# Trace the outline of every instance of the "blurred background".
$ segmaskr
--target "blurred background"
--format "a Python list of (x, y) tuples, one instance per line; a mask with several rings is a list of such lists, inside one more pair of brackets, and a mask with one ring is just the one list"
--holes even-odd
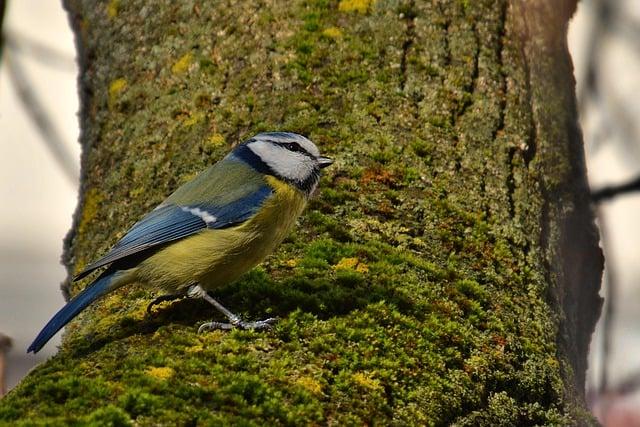
[(601, 241), (605, 254), (605, 275), (601, 295), (605, 297), (604, 310), (592, 340), (590, 352), (590, 367), (587, 379), (587, 393), (590, 406), (604, 426), (640, 426), (640, 271), (640, 226), (637, 221), (640, 216), (640, 95), (640, 0), (584, 0), (579, 2), (578, 12), (570, 25), (569, 44), (573, 58), (577, 83), (577, 94), (585, 145), (589, 179), (601, 233)]
[[(25, 354), (26, 347), (48, 319), (64, 303), (58, 285), (66, 276), (60, 260), (63, 238), (70, 227), (77, 198), (79, 159), (75, 50), (66, 15), (59, 2), (36, 0), (8, 1), (4, 17), (4, 42), (0, 72), (0, 195), (5, 202), (0, 205), (0, 312), (0, 370), (3, 349), (9, 347), (2, 334), (12, 338), (12, 347), (6, 355), (6, 386), (11, 388), (34, 366), (54, 354), (59, 336), (36, 356)], [(640, 426), (640, 300), (640, 287), (636, 283), (640, 275), (640, 227), (637, 220), (640, 210), (640, 94), (640, 0), (582, 0), (570, 27), (569, 42), (576, 72), (578, 101), (584, 135), (589, 177), (606, 257), (605, 280), (601, 294), (606, 298), (603, 314), (592, 341), (587, 386), (589, 404), (605, 426)]]
[(64, 302), (59, 286), (66, 274), (60, 263), (62, 240), (70, 227), (76, 200), (80, 150), (78, 142), (78, 100), (76, 86), (77, 72), (74, 41), (65, 12), (59, 1), (28, 0), (9, 1), (6, 5), (3, 26), (4, 39), (0, 69), (0, 201), (0, 287), (0, 333), (12, 338), (12, 346), (5, 358), (6, 384), (10, 389), (35, 365), (55, 353), (59, 337), (35, 356), (26, 354), (26, 348), (42, 326)]

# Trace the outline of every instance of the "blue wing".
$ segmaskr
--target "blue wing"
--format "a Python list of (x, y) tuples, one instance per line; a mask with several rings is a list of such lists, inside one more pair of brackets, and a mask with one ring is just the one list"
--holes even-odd
[(162, 204), (133, 226), (125, 236), (103, 257), (90, 265), (73, 279), (77, 280), (83, 278), (91, 272), (115, 261), (120, 260), (154, 247), (187, 237), (207, 228), (212, 229), (219, 229), (243, 222), (252, 216), (272, 193), (272, 188), (267, 185), (259, 187), (252, 192), (219, 207), (214, 203), (176, 204), (172, 203)]

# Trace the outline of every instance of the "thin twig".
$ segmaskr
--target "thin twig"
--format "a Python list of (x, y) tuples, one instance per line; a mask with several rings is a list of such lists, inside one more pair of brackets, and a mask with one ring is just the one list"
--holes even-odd
[(6, 8), (7, 3), (3, 0), (0, 0), (0, 59), (2, 59), (2, 49), (4, 45), (4, 38), (2, 29), (4, 21), (4, 12)]
[(12, 52), (26, 55), (48, 66), (58, 68), (64, 71), (71, 71), (75, 72), (77, 68), (75, 60), (71, 55), (12, 30), (4, 30), (3, 34), (6, 47)]
[(6, 1), (4, 0), (0, 0), (0, 58), (1, 60), (3, 51), (4, 43), (4, 34), (3, 30), (4, 18), (6, 6)]
[(600, 203), (609, 199), (632, 192), (636, 191), (640, 191), (640, 177), (637, 177), (627, 182), (622, 184), (607, 186), (591, 192), (591, 198), (594, 203)]
[(63, 139), (38, 98), (32, 88), (32, 86), (28, 80), (25, 72), (14, 57), (5, 52), (4, 57), (9, 76), (20, 100), (25, 110), (34, 123), (41, 136), (43, 141), (56, 161), (72, 184), (76, 185), (79, 174), (76, 160), (75, 160), (66, 147)]

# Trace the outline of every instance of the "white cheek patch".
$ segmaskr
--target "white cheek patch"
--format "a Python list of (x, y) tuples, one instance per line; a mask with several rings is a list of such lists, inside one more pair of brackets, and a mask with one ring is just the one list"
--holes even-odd
[(285, 149), (281, 150), (285, 152), (280, 157), (268, 159), (263, 159), (276, 173), (283, 177), (296, 181), (304, 181), (313, 171), (313, 161), (308, 156), (299, 153), (295, 153)]
[(202, 219), (207, 225), (211, 225), (217, 221), (217, 218), (206, 211), (202, 210), (199, 208), (181, 207), (181, 211), (187, 212)]
[(256, 141), (247, 146), (267, 165), (278, 175), (284, 178), (301, 182), (307, 179), (314, 172), (315, 164), (314, 160), (304, 154), (291, 151), (277, 145), (260, 141)]

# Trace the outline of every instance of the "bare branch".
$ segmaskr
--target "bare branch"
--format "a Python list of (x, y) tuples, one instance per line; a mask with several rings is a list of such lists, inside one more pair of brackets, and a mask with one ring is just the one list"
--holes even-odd
[(640, 190), (640, 177), (637, 177), (627, 182), (622, 184), (604, 187), (600, 189), (592, 191), (591, 198), (594, 203), (600, 203), (602, 202), (624, 194)]
[(20, 65), (19, 62), (5, 52), (5, 62), (10, 78), (20, 100), (27, 113), (34, 123), (41, 136), (43, 141), (66, 176), (73, 185), (76, 184), (79, 174), (77, 162), (69, 152), (65, 145), (64, 140), (55, 125), (51, 120), (44, 107), (33, 90), (32, 86), (28, 80), (25, 72)]
[(66, 53), (53, 47), (14, 31), (5, 30), (3, 33), (5, 43), (8, 49), (15, 53), (24, 54), (48, 66), (54, 67), (66, 71), (76, 71), (77, 66), (74, 58)]

